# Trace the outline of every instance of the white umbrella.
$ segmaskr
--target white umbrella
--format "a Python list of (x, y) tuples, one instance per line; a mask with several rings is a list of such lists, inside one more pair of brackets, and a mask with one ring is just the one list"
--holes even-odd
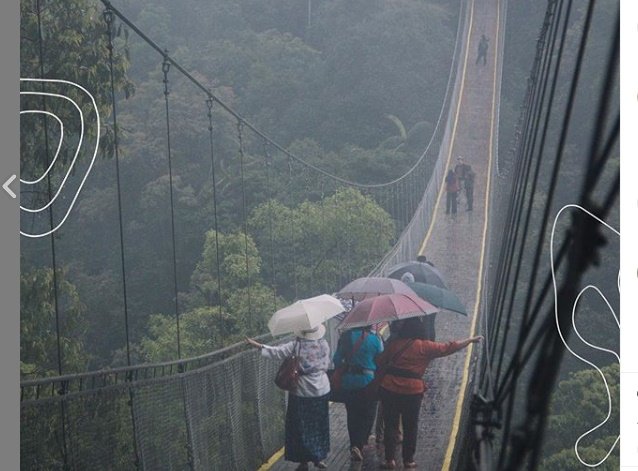
[(302, 330), (308, 330), (313, 329), (327, 320), (344, 311), (344, 307), (338, 299), (328, 294), (324, 294), (314, 297), (300, 300), (288, 306), (277, 311), (271, 318), (267, 324), (272, 335), (279, 335)]

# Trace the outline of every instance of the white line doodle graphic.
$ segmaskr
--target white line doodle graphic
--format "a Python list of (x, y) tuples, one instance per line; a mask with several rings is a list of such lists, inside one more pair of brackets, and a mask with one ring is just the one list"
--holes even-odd
[[(32, 234), (21, 230), (20, 234), (26, 237), (33, 238), (38, 238), (47, 236), (58, 230), (66, 221), (93, 167), (99, 147), (100, 137), (100, 117), (98, 107), (92, 94), (82, 86), (74, 82), (61, 79), (51, 79), (21, 78), (20, 82), (53, 83), (70, 85), (79, 89), (83, 92), (90, 98), (96, 117), (96, 142), (92, 157), (88, 168), (82, 179), (76, 192), (70, 204), (61, 220), (56, 226), (45, 232)], [(73, 99), (65, 95), (54, 93), (31, 91), (21, 91), (20, 95), (30, 95), (47, 96), (61, 98), (68, 101), (76, 108), (79, 113), (80, 119), (80, 135), (76, 150), (72, 161), (68, 170), (55, 194), (47, 204), (40, 208), (36, 209), (26, 208), (20, 205), (20, 209), (30, 213), (38, 213), (47, 209), (52, 205), (59, 195), (73, 169), (78, 157), (84, 137), (84, 130), (85, 126), (83, 113), (80, 107)], [(29, 181), (21, 180), (21, 183), (31, 185), (38, 183), (50, 172), (57, 158), (62, 141), (62, 136), (55, 157), (46, 172), (38, 179), (34, 181)], [(28, 113), (37, 113), (51, 114), (43, 110), (24, 110)], [(62, 135), (63, 125), (57, 116), (53, 115), (60, 123)]]
[[(596, 369), (603, 381), (605, 386), (608, 398), (608, 410), (607, 415), (604, 420), (580, 436), (576, 441), (574, 445), (574, 449), (577, 459), (585, 466), (592, 468), (597, 467), (606, 461), (617, 445), (620, 439), (619, 435), (604, 457), (598, 463), (588, 463), (581, 458), (578, 448), (581, 440), (585, 437), (601, 427), (611, 418), (612, 406), (611, 394), (609, 386), (603, 373), (597, 365), (579, 355), (570, 348), (565, 339), (559, 325), (557, 291), (554, 261), (554, 236), (557, 222), (562, 212), (571, 208), (577, 209), (582, 211), (612, 231), (620, 237), (620, 232), (581, 206), (574, 204), (570, 204), (562, 207), (555, 216), (550, 237), (550, 253), (551, 271), (554, 295), (554, 301), (555, 321), (560, 338), (568, 351), (577, 358), (587, 364)], [(593, 290), (601, 297), (608, 307), (613, 316), (618, 328), (620, 328), (620, 322), (614, 310), (602, 292), (596, 286), (588, 285), (580, 291), (574, 302), (572, 310), (572, 325), (577, 336), (582, 341), (587, 345), (594, 349), (612, 354), (620, 361), (619, 354), (611, 350), (592, 344), (583, 338), (576, 327), (575, 320), (576, 309), (581, 296), (588, 290)], [(618, 288), (620, 291), (620, 275), (618, 275)]]
[(80, 129), (80, 136), (76, 150), (72, 161), (60, 185), (55, 194), (45, 206), (37, 209), (33, 209), (20, 206), (20, 209), (32, 213), (38, 213), (47, 209), (53, 204), (59, 195), (72, 171), (82, 146), (84, 135), (84, 117), (80, 107), (74, 100), (64, 95), (54, 93), (34, 92), (19, 92), (22, 95), (47, 96), (61, 98), (66, 100), (72, 103), (79, 113), (81, 126)]
[(58, 116), (51, 112), (43, 110), (37, 110), (24, 110), (20, 111), (20, 114), (43, 114), (48, 115), (52, 117), (59, 123), (60, 129), (60, 137), (55, 155), (46, 171), (36, 180), (31, 181), (20, 178), (20, 182), (24, 184), (33, 185), (37, 184), (45, 178), (49, 173), (53, 167), (58, 158), (61, 148), (64, 136), (64, 126), (62, 120)]

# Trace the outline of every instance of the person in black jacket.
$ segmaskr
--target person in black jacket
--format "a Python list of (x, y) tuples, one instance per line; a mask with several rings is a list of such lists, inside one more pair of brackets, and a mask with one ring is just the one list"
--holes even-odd
[(476, 61), (476, 64), (480, 64), (479, 63), (482, 58), (483, 61), (483, 65), (486, 65), (486, 61), (488, 46), (488, 39), (483, 33), (482, 36), (479, 42), (478, 47), (478, 53)]
[(470, 166), (468, 164), (468, 170), (466, 170), (465, 181), (465, 189), (467, 205), (467, 211), (472, 211), (473, 207), (473, 198), (474, 186), (475, 174)]

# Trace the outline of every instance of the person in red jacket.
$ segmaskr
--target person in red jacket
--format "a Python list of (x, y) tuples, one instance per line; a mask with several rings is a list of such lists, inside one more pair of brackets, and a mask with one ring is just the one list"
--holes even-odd
[[(422, 378), (430, 362), (434, 359), (452, 354), (468, 346), (469, 344), (479, 342), (484, 337), (476, 336), (461, 340), (443, 343), (426, 340), (426, 329), (421, 317), (404, 320), (398, 337), (387, 345), (386, 349), (377, 359), (378, 368), (386, 368), (386, 373), (381, 382), (379, 395), (382, 403), (385, 424), (388, 430), (396, 430), (400, 416), (403, 430), (402, 456), (405, 468), (416, 468), (414, 457), (416, 450), (419, 413), (424, 392), (426, 388)], [(387, 433), (384, 437), (385, 461), (382, 465), (382, 469), (392, 469), (396, 468), (395, 455), (395, 434)]]
[(455, 214), (457, 213), (457, 194), (459, 190), (458, 178), (457, 177), (453, 170), (450, 169), (445, 179), (445, 188), (447, 193), (446, 206), (446, 214), (450, 213)]

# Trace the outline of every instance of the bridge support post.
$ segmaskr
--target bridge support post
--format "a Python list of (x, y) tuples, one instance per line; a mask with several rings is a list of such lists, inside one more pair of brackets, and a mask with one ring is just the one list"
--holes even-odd
[[(134, 465), (136, 470), (143, 469), (143, 464), (140, 459), (138, 443), (138, 429), (136, 421), (135, 411), (134, 404), (134, 392), (133, 388), (129, 385), (128, 391), (129, 399), (127, 403), (130, 412), (132, 428), (133, 443), (134, 459)], [(132, 376), (131, 372), (128, 372), (126, 378), (127, 382), (132, 382)]]
[[(187, 396), (187, 385), (185, 380), (182, 376), (181, 382), (182, 398), (184, 410), (184, 414), (186, 434), (186, 440), (187, 438), (186, 446), (188, 469), (194, 471), (195, 467), (193, 449), (192, 429), (192, 425), (189, 412)], [(182, 373), (184, 372), (183, 364), (179, 364), (179, 372)]]

